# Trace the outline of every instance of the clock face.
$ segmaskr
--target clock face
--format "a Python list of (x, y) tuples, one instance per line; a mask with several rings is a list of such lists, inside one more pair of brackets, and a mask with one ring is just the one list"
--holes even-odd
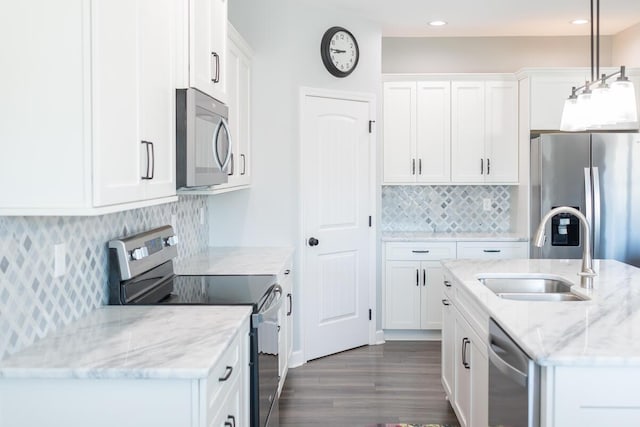
[(345, 29), (340, 27), (333, 27), (326, 32), (322, 41), (321, 48), (322, 58), (325, 66), (330, 73), (337, 77), (345, 77), (353, 71), (358, 63), (359, 53), (358, 45), (353, 35)]

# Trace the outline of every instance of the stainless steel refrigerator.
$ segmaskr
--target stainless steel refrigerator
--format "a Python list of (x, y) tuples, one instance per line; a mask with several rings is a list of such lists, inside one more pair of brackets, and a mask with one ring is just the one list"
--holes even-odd
[[(594, 259), (614, 259), (640, 267), (640, 133), (558, 133), (531, 135), (531, 231), (533, 236), (543, 214), (558, 206), (572, 206), (584, 213), (591, 226)], [(583, 238), (581, 227), (576, 217), (563, 213), (549, 221), (546, 232), (547, 238), (543, 248), (531, 247), (532, 258), (582, 258)]]

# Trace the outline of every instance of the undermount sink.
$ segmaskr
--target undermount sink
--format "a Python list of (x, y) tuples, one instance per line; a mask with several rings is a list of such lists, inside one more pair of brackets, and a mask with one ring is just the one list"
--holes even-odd
[(540, 277), (514, 276), (512, 277), (478, 277), (479, 281), (498, 296), (505, 299), (528, 301), (583, 301), (589, 299), (570, 291), (572, 284), (561, 279), (546, 277)]

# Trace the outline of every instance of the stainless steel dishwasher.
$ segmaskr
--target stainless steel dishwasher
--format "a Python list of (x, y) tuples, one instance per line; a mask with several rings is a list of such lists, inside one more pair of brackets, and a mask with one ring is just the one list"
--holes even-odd
[(530, 427), (540, 427), (540, 368), (508, 335), (494, 320), (490, 318), (488, 351), (489, 359), (489, 426)]

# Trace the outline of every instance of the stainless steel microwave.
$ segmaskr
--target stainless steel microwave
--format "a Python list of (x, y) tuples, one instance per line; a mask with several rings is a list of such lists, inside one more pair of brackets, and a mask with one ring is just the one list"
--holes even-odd
[(228, 107), (210, 96), (194, 88), (176, 90), (176, 180), (178, 189), (205, 187), (228, 182), (228, 171), (232, 154), (232, 148), (231, 137), (228, 124)]

